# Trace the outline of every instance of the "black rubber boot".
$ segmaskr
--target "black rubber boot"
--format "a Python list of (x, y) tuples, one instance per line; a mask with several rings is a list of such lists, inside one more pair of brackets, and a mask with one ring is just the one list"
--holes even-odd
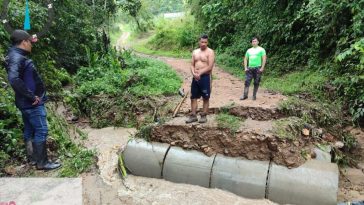
[(26, 144), (26, 154), (28, 163), (32, 166), (35, 166), (36, 164), (36, 160), (34, 158), (33, 146), (31, 141), (29, 140), (30, 141), (26, 141), (25, 146)]
[(36, 168), (39, 170), (43, 170), (47, 171), (57, 169), (61, 167), (61, 164), (59, 163), (55, 163), (48, 161), (47, 151), (46, 146), (46, 142), (33, 142), (33, 147), (34, 155), (36, 158)]
[(259, 86), (260, 85), (254, 85), (253, 92), (253, 100), (256, 100), (256, 96)]
[(241, 95), (240, 100), (246, 100), (248, 97), (249, 87), (244, 87), (244, 92), (242, 96)]

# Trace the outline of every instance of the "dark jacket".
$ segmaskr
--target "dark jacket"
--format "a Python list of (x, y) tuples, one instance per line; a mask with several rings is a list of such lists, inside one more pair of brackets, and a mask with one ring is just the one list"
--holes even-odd
[[(11, 47), (8, 52), (5, 58), (5, 65), (8, 75), (8, 79), (10, 84), (15, 92), (15, 102), (16, 106), (20, 109), (26, 109), (41, 105), (43, 105), (46, 100), (45, 89), (44, 84), (38, 74), (32, 60), (27, 58), (28, 52), (22, 49), (15, 47)], [(32, 104), (35, 100), (35, 96), (41, 97), (41, 103), (34, 106)]]

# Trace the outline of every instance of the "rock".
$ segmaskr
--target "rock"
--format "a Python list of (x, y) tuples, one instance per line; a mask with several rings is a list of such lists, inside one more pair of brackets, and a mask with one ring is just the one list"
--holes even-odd
[(324, 161), (330, 163), (331, 163), (331, 156), (330, 152), (331, 148), (328, 148), (328, 150), (323, 150), (318, 148), (314, 148), (313, 152), (314, 152), (316, 156), (315, 159), (317, 160)]
[(310, 134), (310, 130), (309, 130), (305, 128), (302, 130), (302, 134), (305, 136), (309, 136)]
[(188, 144), (184, 144), (183, 147), (184, 148), (188, 148), (190, 146)]
[(202, 145), (201, 148), (203, 148), (203, 149), (208, 147), (208, 145), (204, 144), (206, 145)]
[(225, 147), (224, 152), (224, 154), (228, 154), (229, 152)]
[(296, 163), (294, 158), (289, 158), (285, 160), (287, 167), (290, 168), (294, 167), (295, 163)]
[(80, 119), (76, 116), (74, 116), (71, 118), (71, 122), (72, 120), (74, 122), (79, 120)]
[(170, 143), (172, 146), (176, 145), (176, 142), (174, 141)]
[(269, 149), (272, 151), (273, 151), (277, 152), (278, 151), (278, 147), (277, 143), (269, 141), (267, 144)]
[(336, 148), (340, 149), (344, 147), (344, 143), (340, 141), (337, 141), (334, 146)]
[(310, 154), (310, 158), (315, 159), (316, 159), (317, 155), (315, 151), (312, 150)]
[(4, 172), (9, 175), (15, 175), (16, 173), (16, 168), (13, 166), (7, 166), (6, 168), (5, 166)]
[(333, 142), (335, 138), (334, 136), (329, 133), (325, 133), (322, 138), (326, 141), (331, 142)]

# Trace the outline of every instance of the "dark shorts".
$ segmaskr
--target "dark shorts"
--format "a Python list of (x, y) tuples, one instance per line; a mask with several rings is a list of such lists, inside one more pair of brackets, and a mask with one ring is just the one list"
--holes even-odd
[(191, 99), (198, 99), (201, 97), (204, 99), (208, 99), (210, 98), (211, 90), (211, 75), (209, 74), (205, 74), (200, 77), (200, 80), (196, 81), (195, 79), (192, 80), (191, 89)]

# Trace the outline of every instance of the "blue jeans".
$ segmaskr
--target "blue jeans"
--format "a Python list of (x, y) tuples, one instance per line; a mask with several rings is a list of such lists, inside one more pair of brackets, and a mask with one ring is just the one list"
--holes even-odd
[(23, 120), (24, 124), (24, 131), (23, 135), (24, 139), (25, 142), (30, 140), (34, 142), (42, 142), (46, 141), (48, 133), (48, 129), (46, 117), (46, 110), (44, 105), (41, 105), (33, 108), (25, 109), (21, 110)]

